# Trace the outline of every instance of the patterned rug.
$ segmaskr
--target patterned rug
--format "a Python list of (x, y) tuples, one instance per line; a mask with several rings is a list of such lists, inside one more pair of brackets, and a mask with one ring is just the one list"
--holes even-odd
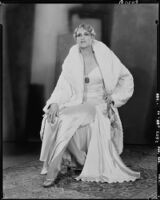
[[(141, 172), (141, 178), (133, 182), (114, 183), (112, 184), (104, 183), (88, 182), (76, 181), (74, 178), (79, 175), (72, 167), (68, 172), (59, 174), (55, 186), (50, 188), (43, 188), (42, 186), (45, 176), (40, 174), (42, 163), (36, 160), (32, 162), (25, 163), (21, 166), (16, 166), (7, 168), (3, 172), (3, 198), (5, 199), (9, 198), (20, 199), (28, 198), (43, 199), (83, 199), (129, 199), (156, 198), (157, 189), (156, 186), (157, 182), (156, 159), (156, 149), (151, 148), (145, 149), (132, 149), (126, 148), (121, 157), (126, 165), (132, 169)], [(62, 167), (65, 169), (65, 166)]]

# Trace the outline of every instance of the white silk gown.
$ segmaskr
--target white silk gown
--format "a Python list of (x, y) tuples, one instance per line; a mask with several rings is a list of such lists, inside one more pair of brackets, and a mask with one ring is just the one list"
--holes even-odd
[(108, 117), (104, 112), (106, 109), (106, 104), (104, 100), (104, 91), (102, 78), (98, 67), (96, 67), (88, 75), (90, 82), (85, 84), (84, 97), (83, 104), (73, 106), (60, 110), (59, 116), (56, 120), (55, 124), (52, 125), (47, 122), (45, 127), (40, 159), (42, 161), (47, 161), (49, 165), (47, 179), (53, 179), (58, 175), (56, 174), (60, 171), (62, 156), (72, 140), (79, 150), (76, 155), (86, 155), (85, 163), (82, 170), (80, 174), (76, 179), (78, 180), (87, 181), (106, 182), (110, 183), (117, 182), (129, 181), (133, 181), (140, 177), (140, 173), (134, 171), (130, 169), (124, 164), (119, 155), (113, 140), (114, 135), (112, 133), (111, 125), (110, 121)]

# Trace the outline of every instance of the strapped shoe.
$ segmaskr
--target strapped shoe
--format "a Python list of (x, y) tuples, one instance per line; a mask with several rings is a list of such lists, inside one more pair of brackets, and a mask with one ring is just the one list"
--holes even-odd
[(47, 174), (47, 172), (48, 172), (46, 167), (43, 167), (43, 168), (40, 174), (43, 175)]
[(53, 179), (46, 179), (43, 184), (43, 188), (44, 186), (45, 188), (50, 187), (55, 185), (55, 180)]

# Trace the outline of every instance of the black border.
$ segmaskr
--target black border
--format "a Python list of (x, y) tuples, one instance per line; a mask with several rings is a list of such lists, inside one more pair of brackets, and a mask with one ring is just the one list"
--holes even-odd
[[(3, 88), (2, 83), (2, 62), (3, 64), (2, 58), (3, 52), (2, 54), (3, 44), (2, 46), (3, 36), (2, 38), (3, 34), (3, 27), (0, 23), (0, 102), (4, 102), (2, 100), (2, 93), (3, 89), (2, 86)], [(3, 180), (3, 163), (2, 165), (3, 161), (3, 147), (2, 149), (3, 141), (3, 133), (2, 129), (3, 131), (2, 126), (2, 109), (3, 105), (1, 103), (0, 106), (0, 142), (1, 140), (0, 145), (0, 151), (2, 156), (1, 157), (0, 163), (1, 161), (0, 170), (1, 168), (0, 175), (0, 180)], [(3, 196), (3, 183), (2, 181), (1, 188), (1, 199)]]
[[(160, 44), (159, 39), (159, 20), (158, 18), (155, 22), (157, 26), (157, 78), (157, 88), (155, 96), (156, 112), (156, 120), (155, 118), (156, 130), (158, 136), (155, 140), (155, 144), (157, 147), (157, 199), (160, 199), (160, 191), (158, 186), (160, 186), (160, 162), (158, 162), (158, 159), (160, 159), (160, 150), (158, 152), (158, 148), (160, 149), (160, 141), (159, 137), (160, 125), (158, 125), (160, 121), (160, 115), (158, 114), (160, 111), (160, 78), (159, 59), (160, 57), (159, 52), (159, 48)], [(3, 89), (3, 68), (2, 70), (3, 64), (3, 52), (2, 54), (3, 48), (3, 24), (0, 24), (0, 101), (2, 102), (0, 106), (0, 131), (1, 129), (0, 139), (1, 165), (1, 169), (2, 169), (0, 173), (1, 183), (1, 199), (3, 199), (3, 136), (3, 129), (2, 125), (3, 115), (2, 116), (3, 108), (3, 103), (2, 99)], [(66, 4), (73, 3), (71, 4), (88, 3), (93, 3), (98, 4), (102, 3), (109, 4), (119, 4), (120, 1), (110, 0), (72, 0), (53, 0), (55, 1), (36, 0), (32, 1), (32, 0), (4, 0), (0, 1), (0, 7), (4, 4), (26, 4), (31, 3), (35, 4), (40, 3), (45, 3), (43, 4), (50, 3), (57, 4), (62, 3)], [(136, 4), (158, 4), (158, 17), (159, 19), (159, 1), (157, 0), (151, 0), (153, 1), (145, 0), (139, 0), (137, 1), (138, 3)], [(124, 3), (119, 6), (134, 4), (136, 0), (132, 0), (126, 1), (128, 0), (123, 0)]]
[(152, 4), (157, 3), (158, 5), (159, 1), (157, 0), (49, 0), (51, 1), (47, 0), (46, 1), (44, 0), (33, 0), (35, 1), (29, 0), (4, 0), (0, 1), (1, 4), (5, 3), (12, 4), (20, 3), (18, 4), (27, 3), (35, 3), (33, 4), (40, 3), (55, 3), (53, 4), (58, 3), (58, 4), (61, 3), (66, 3), (64, 4), (70, 3), (74, 4), (79, 3), (77, 4), (84, 3), (93, 3), (97, 4), (101, 3), (110, 4), (120, 4), (120, 1), (124, 1), (123, 2), (122, 6), (124, 4), (144, 4), (142, 3), (148, 4)]

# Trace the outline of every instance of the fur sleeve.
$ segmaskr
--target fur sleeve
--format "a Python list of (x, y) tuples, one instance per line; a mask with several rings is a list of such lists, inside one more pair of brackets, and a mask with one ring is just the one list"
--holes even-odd
[(118, 81), (116, 86), (111, 96), (114, 102), (115, 107), (119, 107), (123, 105), (130, 99), (133, 94), (134, 88), (134, 84), (133, 77), (129, 71), (121, 62), (117, 56), (111, 51), (112, 57), (113, 69), (118, 71)]
[(56, 103), (60, 106), (65, 103), (68, 102), (72, 95), (72, 92), (70, 84), (68, 82), (65, 77), (63, 73), (63, 70), (62, 73), (60, 75), (55, 88), (52, 93), (50, 97), (46, 103), (45, 107), (43, 109), (44, 112), (47, 112), (48, 108), (52, 103)]

